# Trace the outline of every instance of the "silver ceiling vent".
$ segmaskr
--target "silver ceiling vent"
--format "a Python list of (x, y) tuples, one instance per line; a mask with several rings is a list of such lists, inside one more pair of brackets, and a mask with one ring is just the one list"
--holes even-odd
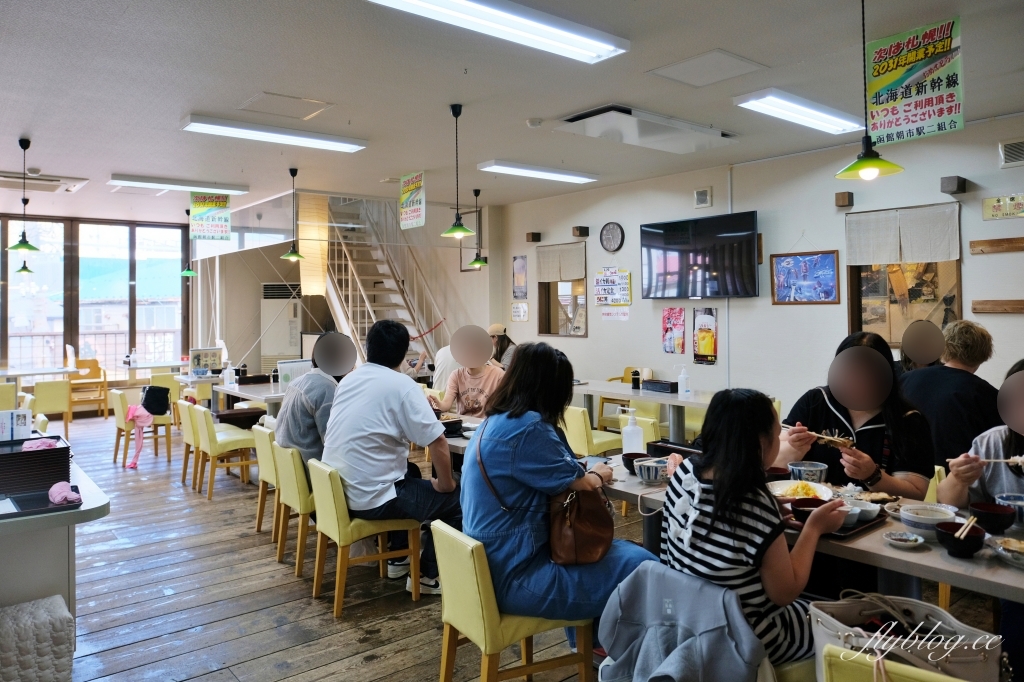
[[(66, 178), (44, 175), (28, 176), (25, 182), (25, 189), (30, 192), (63, 193), (72, 193), (76, 192), (88, 183), (88, 179), (76, 178)], [(23, 179), (21, 171), (0, 171), (0, 189), (17, 191), (21, 193)]]
[(556, 130), (679, 154), (686, 154), (723, 146), (733, 143), (732, 135), (713, 128), (620, 105), (609, 105), (567, 118)]
[(1024, 138), (1012, 140), (999, 143), (1000, 161), (1000, 168), (1010, 168), (1024, 166)]

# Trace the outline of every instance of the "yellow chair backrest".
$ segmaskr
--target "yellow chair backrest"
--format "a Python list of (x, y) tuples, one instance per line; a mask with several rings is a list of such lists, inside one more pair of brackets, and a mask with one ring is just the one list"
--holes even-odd
[(31, 411), (34, 416), (35, 412), (35, 396), (31, 394), (21, 394), (21, 402), (20, 409), (27, 409)]
[(451, 625), (477, 645), (486, 654), (496, 653), (501, 650), (502, 640), (500, 633), (500, 613), (498, 609), (491, 576), (483, 544), (458, 531), (441, 521), (434, 521), (431, 525), (437, 561), (442, 584), (457, 586), (459, 588), (447, 590), (442, 601), (442, 621)]
[(183, 442), (189, 445), (194, 449), (198, 447), (199, 442), (197, 437), (193, 420), (193, 415), (191, 410), (192, 404), (184, 400), (177, 400), (181, 422), (181, 429)]
[(940, 466), (935, 466), (935, 472), (933, 477), (929, 483), (924, 502), (934, 503), (937, 502), (937, 486), (946, 478), (946, 471), (944, 467)]
[(310, 492), (305, 474), (303, 461), (297, 449), (284, 447), (275, 441), (272, 445), (276, 470), (278, 494), (281, 502), (297, 513), (308, 513), (315, 510), (314, 497)]
[(169, 388), (169, 399), (171, 403), (179, 401), (182, 384), (174, 379), (174, 374), (155, 374), (150, 377), (150, 385)]
[(199, 446), (202, 451), (208, 454), (215, 454), (211, 449), (211, 445), (217, 443), (216, 430), (213, 421), (212, 414), (209, 409), (196, 405), (192, 405), (192, 414), (193, 428), (197, 431)]
[[(876, 678), (874, 674), (874, 658), (868, 659), (867, 654), (844, 649), (828, 643), (824, 648), (822, 665), (824, 682), (873, 682)], [(962, 682), (964, 681), (943, 674), (892, 661), (884, 658), (885, 672), (889, 682)]]
[(657, 420), (659, 420), (661, 415), (660, 404), (643, 401), (633, 400), (629, 400), (629, 407), (636, 409), (635, 417)]
[(354, 541), (351, 531), (351, 520), (339, 472), (316, 459), (310, 459), (308, 463), (313, 495), (317, 502), (317, 526), (318, 530), (339, 541), (342, 546), (351, 545)]
[(589, 414), (585, 408), (568, 406), (563, 417), (563, 428), (570, 447), (577, 456), (584, 457), (589, 454), (592, 440), (591, 425)]
[(14, 383), (0, 383), (0, 410), (13, 410), (17, 408), (17, 385)]
[(100, 380), (105, 378), (98, 359), (83, 359), (79, 358), (76, 363), (76, 367), (80, 371), (71, 375), (71, 378), (75, 380)]
[(696, 435), (700, 433), (702, 429), (707, 409), (689, 406), (685, 408), (685, 427), (688, 432), (692, 432)]
[[(640, 417), (636, 417), (636, 424), (642, 429), (643, 444), (646, 446), (647, 443), (661, 439), (659, 420), (655, 419)], [(619, 424), (620, 430), (628, 425), (629, 414), (622, 414), (619, 418)]]
[(129, 425), (126, 418), (128, 407), (127, 397), (124, 392), (117, 390), (110, 390), (110, 401), (112, 405), (115, 417), (116, 427), (126, 431), (130, 428), (134, 428), (134, 424)]
[(40, 433), (46, 433), (48, 428), (49, 421), (47, 417), (43, 414), (39, 414), (35, 416), (33, 424), (33, 428)]
[[(632, 372), (637, 369), (640, 373), (640, 377), (641, 381), (649, 379), (653, 379), (653, 368), (635, 367), (630, 366), (625, 368), (622, 375), (621, 380), (623, 383), (630, 384), (632, 380)], [(616, 376), (609, 380), (619, 380)]]
[(258, 464), (258, 473), (259, 479), (267, 482), (272, 485), (277, 485), (276, 468), (273, 451), (273, 445), (276, 433), (272, 430), (255, 424), (251, 430), (254, 436), (255, 448)]
[(432, 397), (440, 403), (443, 399), (444, 391), (426, 388), (424, 384), (424, 392), (427, 397)]
[(59, 380), (57, 381), (49, 381), (37, 382), (34, 387), (35, 403), (35, 411), (45, 413), (64, 413), (70, 411), (71, 385), (70, 380)]

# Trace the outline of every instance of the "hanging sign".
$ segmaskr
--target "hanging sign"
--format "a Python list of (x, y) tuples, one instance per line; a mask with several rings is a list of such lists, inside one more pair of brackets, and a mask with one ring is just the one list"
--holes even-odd
[(423, 226), (425, 222), (425, 205), (424, 171), (416, 172), (400, 177), (400, 198), (399, 203), (400, 225), (401, 229), (409, 229)]
[(1019, 193), (1014, 195), (999, 197), (987, 198), (983, 199), (983, 220), (994, 220), (1012, 218), (1024, 218), (1024, 193)]
[(717, 308), (694, 308), (694, 325), (693, 340), (694, 364), (715, 365), (717, 361)]
[(627, 306), (631, 305), (630, 275), (628, 271), (620, 269), (616, 266), (602, 268), (602, 272), (596, 276), (594, 284), (595, 302), (597, 306)]
[(230, 196), (225, 194), (218, 194), (190, 192), (189, 234), (192, 240), (230, 240)]
[(669, 307), (663, 309), (661, 327), (664, 353), (685, 354), (686, 345), (685, 340), (686, 335), (685, 320), (686, 308)]
[(513, 300), (525, 300), (528, 298), (527, 283), (527, 256), (513, 256), (513, 265), (512, 270), (513, 274), (512, 291), (512, 296)]
[(960, 130), (964, 127), (960, 18), (955, 18), (868, 43), (866, 48), (868, 113), (870, 134), (875, 146)]

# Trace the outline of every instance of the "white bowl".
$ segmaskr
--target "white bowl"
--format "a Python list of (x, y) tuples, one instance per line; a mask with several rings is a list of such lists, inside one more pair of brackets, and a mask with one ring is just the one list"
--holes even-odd
[(843, 527), (852, 527), (858, 522), (860, 514), (860, 509), (853, 507), (843, 507), (839, 510), (846, 510), (847, 515), (843, 522)]
[(925, 538), (927, 542), (937, 542), (935, 525), (942, 522), (951, 522), (956, 520), (956, 514), (948, 509), (932, 504), (922, 504), (918, 505), (904, 505), (900, 511), (900, 517), (903, 524), (909, 529)]
[(851, 500), (846, 503), (859, 510), (859, 521), (869, 521), (877, 517), (880, 510), (880, 505), (862, 500)]
[(644, 458), (635, 460), (634, 467), (642, 484), (649, 485), (658, 485), (668, 481), (667, 470), (667, 460), (663, 458)]

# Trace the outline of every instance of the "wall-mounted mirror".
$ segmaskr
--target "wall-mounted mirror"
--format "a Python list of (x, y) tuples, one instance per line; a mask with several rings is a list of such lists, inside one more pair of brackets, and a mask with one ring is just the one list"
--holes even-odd
[(539, 305), (538, 334), (549, 335), (587, 337), (587, 296), (585, 279), (564, 281), (546, 282), (539, 283)]

